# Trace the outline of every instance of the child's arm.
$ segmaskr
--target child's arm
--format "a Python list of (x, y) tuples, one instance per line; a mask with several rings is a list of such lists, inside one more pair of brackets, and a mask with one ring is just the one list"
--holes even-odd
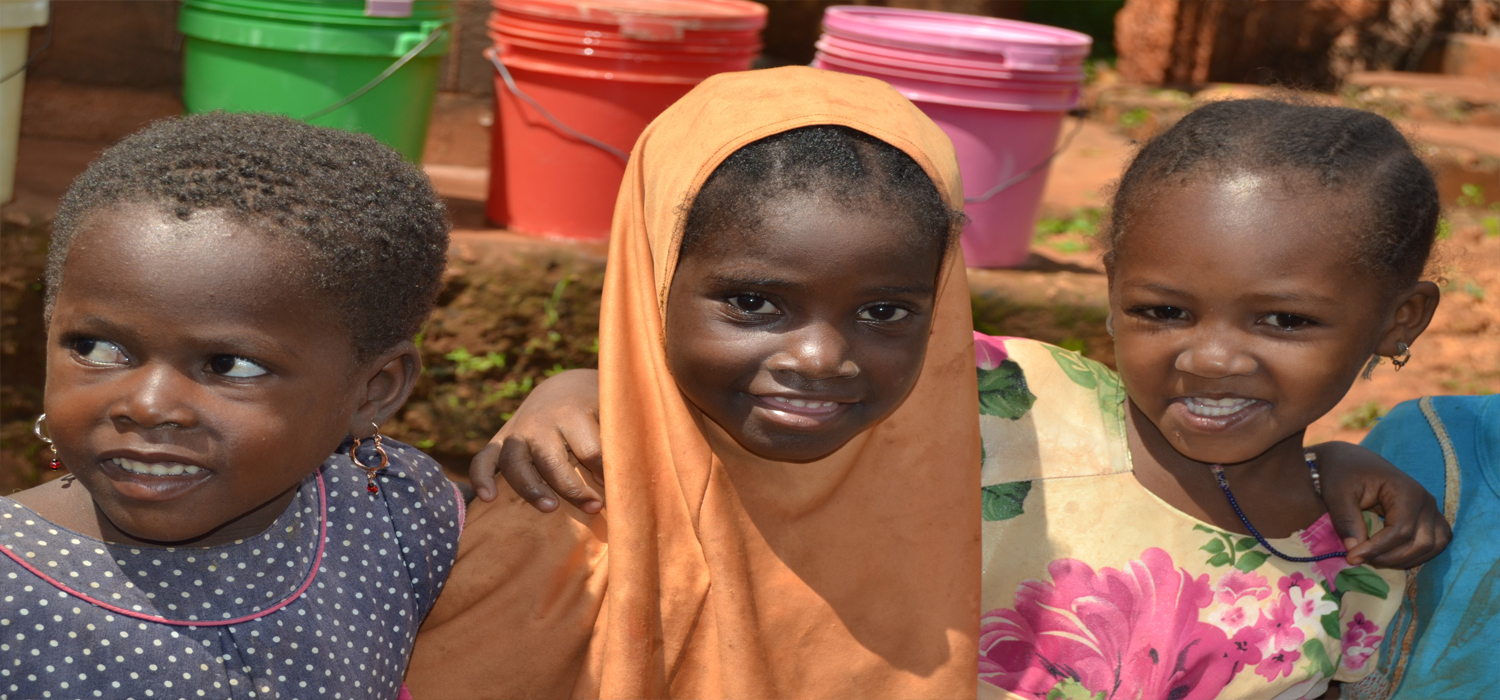
[[(1419, 483), (1376, 453), (1360, 446), (1342, 442), (1330, 442), (1308, 447), (1317, 455), (1322, 475), (1323, 497), (1333, 523), (1349, 551), (1348, 561), (1355, 565), (1366, 563), (1385, 568), (1412, 568), (1427, 561), (1443, 551), (1451, 539), (1452, 533), (1435, 500)], [(1362, 513), (1365, 509), (1375, 512), (1385, 519), (1385, 528), (1370, 538)]]
[(541, 512), (551, 512), (560, 505), (559, 496), (587, 513), (597, 513), (603, 506), (603, 497), (582, 474), (586, 472), (603, 488), (602, 456), (600, 444), (598, 370), (571, 370), (551, 377), (536, 387), (513, 416), (471, 462), (470, 477), (479, 499), (493, 501), (497, 494), (494, 475), (498, 471), (516, 492)]

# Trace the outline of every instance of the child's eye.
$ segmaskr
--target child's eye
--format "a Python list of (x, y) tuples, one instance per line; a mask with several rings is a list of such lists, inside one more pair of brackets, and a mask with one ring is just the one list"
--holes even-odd
[(860, 310), (857, 316), (858, 320), (881, 322), (889, 322), (898, 321), (910, 315), (909, 310), (890, 304), (876, 304)]
[(1165, 306), (1155, 306), (1153, 307), (1140, 307), (1132, 310), (1133, 312), (1154, 320), (1171, 321), (1184, 319), (1187, 315), (1186, 310), (1177, 307)]
[(208, 361), (208, 368), (212, 373), (234, 378), (248, 378), (260, 376), (267, 374), (267, 370), (256, 362), (245, 358), (231, 355), (215, 355)]
[(1270, 313), (1263, 318), (1263, 322), (1267, 324), (1282, 330), (1297, 330), (1314, 324), (1316, 322), (1306, 317), (1288, 313), (1278, 313)]
[(740, 311), (751, 314), (777, 314), (781, 312), (766, 297), (750, 294), (742, 294), (728, 298), (729, 303)]
[(86, 338), (78, 340), (72, 343), (73, 350), (85, 361), (97, 365), (123, 365), (128, 363), (129, 359), (118, 345), (107, 341)]

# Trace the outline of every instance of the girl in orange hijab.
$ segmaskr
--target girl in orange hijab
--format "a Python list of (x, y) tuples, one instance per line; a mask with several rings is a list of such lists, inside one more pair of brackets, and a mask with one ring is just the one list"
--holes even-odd
[(601, 425), (610, 507), (595, 515), (568, 508), (567, 518), (541, 514), (516, 495), (471, 509), (453, 574), (418, 638), (407, 681), (415, 698), (589, 697), (776, 698), (809, 697), (973, 698), (976, 682), (979, 561), (977, 392), (968, 293), (957, 238), (962, 192), (951, 143), (929, 119), (884, 82), (796, 67), (714, 76), (651, 123), (632, 153), (616, 207), (601, 318)]

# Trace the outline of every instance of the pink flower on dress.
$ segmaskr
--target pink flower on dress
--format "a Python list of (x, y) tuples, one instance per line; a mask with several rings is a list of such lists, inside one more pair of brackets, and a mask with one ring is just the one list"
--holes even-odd
[(1378, 649), (1383, 636), (1374, 634), (1380, 628), (1361, 613), (1356, 613), (1354, 620), (1348, 623), (1348, 628), (1342, 638), (1343, 651), (1344, 655), (1342, 664), (1344, 667), (1357, 670), (1362, 668), (1366, 662)]
[(979, 678), (1014, 693), (1041, 698), (1065, 678), (1081, 684), (1090, 694), (1102, 692), (1113, 698), (1213, 698), (1228, 684), (1240, 666), (1223, 663), (1224, 658), (1249, 659), (1258, 653), (1247, 638), (1245, 650), (1237, 648), (1219, 627), (1198, 620), (1202, 610), (1210, 605), (1214, 596), (1206, 575), (1196, 578), (1174, 565), (1169, 553), (1153, 547), (1121, 570), (1106, 568), (1097, 573), (1081, 560), (1058, 559), (1047, 567), (1053, 581), (1027, 580), (1017, 590), (1014, 609), (996, 609), (985, 614), (981, 624)]
[[(1265, 612), (1258, 627), (1267, 633), (1263, 647), (1268, 657), (1280, 651), (1299, 649), (1307, 636), (1296, 624), (1296, 610), (1290, 595), (1284, 595), (1275, 600)], [(1283, 584), (1288, 578), (1283, 578)]]
[(1246, 573), (1232, 569), (1219, 578), (1214, 587), (1216, 608), (1208, 615), (1208, 621), (1221, 629), (1228, 635), (1234, 635), (1243, 628), (1257, 626), (1262, 616), (1261, 603), (1272, 595), (1267, 578), (1255, 572)]
[(1288, 576), (1282, 578), (1278, 583), (1278, 588), (1285, 595), (1289, 595), (1291, 588), (1297, 588), (1305, 592), (1312, 590), (1316, 586), (1316, 582), (1299, 571), (1294, 571)]
[[(1314, 557), (1344, 550), (1344, 546), (1332, 524), (1331, 517), (1325, 514), (1312, 525), (1299, 533), (1299, 537)], [(1321, 574), (1331, 587), (1335, 587), (1335, 581), (1339, 572), (1352, 566), (1342, 557), (1335, 557), (1313, 563), (1313, 567)]]
[(1301, 652), (1292, 650), (1282, 650), (1273, 654), (1257, 665), (1256, 672), (1266, 678), (1268, 682), (1273, 682), (1280, 676), (1290, 676), (1294, 670), (1295, 664), (1301, 657)]
[(1324, 615), (1338, 611), (1338, 603), (1327, 599), (1321, 589), (1315, 588), (1309, 591), (1299, 587), (1295, 587), (1290, 590), (1289, 595), (1295, 614), (1295, 618), (1299, 623), (1309, 620), (1320, 620)]
[(990, 336), (975, 331), (974, 336), (977, 369), (991, 370), (999, 367), (1001, 363), (1008, 359), (1008, 353), (1004, 344), (1005, 337)]

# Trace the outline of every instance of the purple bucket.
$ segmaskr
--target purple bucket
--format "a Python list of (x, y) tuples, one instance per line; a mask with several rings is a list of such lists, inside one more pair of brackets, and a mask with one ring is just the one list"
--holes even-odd
[(1053, 149), (1066, 112), (1078, 106), (1091, 39), (1087, 35), (1038, 24), (941, 12), (860, 6), (836, 6), (827, 9), (814, 67), (884, 79), (919, 106), (952, 139), (964, 182), (967, 213), (971, 221), (961, 238), (966, 262), (975, 267), (1012, 267), (1026, 259)]

